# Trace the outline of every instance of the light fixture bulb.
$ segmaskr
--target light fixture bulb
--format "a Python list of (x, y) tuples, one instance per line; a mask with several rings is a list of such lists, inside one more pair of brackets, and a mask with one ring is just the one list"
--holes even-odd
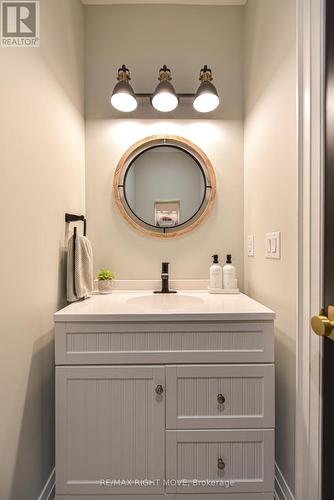
[[(174, 110), (178, 105), (178, 99), (176, 95), (172, 92), (167, 89), (162, 89), (154, 94), (152, 98), (152, 104), (155, 109), (161, 112), (170, 112)], [(166, 82), (161, 82), (164, 83)], [(158, 86), (159, 87), (160, 83)]]
[(134, 96), (127, 92), (117, 92), (112, 95), (111, 99), (111, 103), (116, 110), (123, 112), (130, 112), (134, 111), (137, 107), (137, 101), (135, 97)]
[(196, 97), (193, 103), (193, 106), (196, 111), (203, 113), (210, 112), (214, 110), (218, 107), (220, 101), (218, 95), (209, 92), (205, 92), (196, 96)]
[(212, 73), (210, 69), (206, 66), (200, 72), (200, 78), (201, 83), (196, 93), (195, 98), (193, 104), (194, 109), (199, 112), (204, 113), (210, 112), (217, 108), (220, 102), (220, 101), (216, 87), (211, 83), (212, 77)]
[(155, 109), (161, 112), (170, 112), (174, 110), (178, 106), (179, 100), (177, 96), (174, 88), (170, 81), (172, 79), (170, 69), (165, 65), (159, 70), (159, 78), (160, 82), (157, 86), (155, 90), (151, 99), (151, 103)]
[(111, 98), (111, 103), (113, 107), (119, 111), (124, 112), (130, 112), (134, 111), (137, 107), (137, 100), (133, 89), (129, 83), (130, 77), (130, 73), (124, 64), (118, 71), (118, 82), (115, 86)]

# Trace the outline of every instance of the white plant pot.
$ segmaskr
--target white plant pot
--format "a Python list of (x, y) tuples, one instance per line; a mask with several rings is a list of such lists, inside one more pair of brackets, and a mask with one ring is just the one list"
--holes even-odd
[(113, 280), (111, 279), (109, 280), (98, 280), (98, 290), (100, 294), (108, 294), (112, 293)]

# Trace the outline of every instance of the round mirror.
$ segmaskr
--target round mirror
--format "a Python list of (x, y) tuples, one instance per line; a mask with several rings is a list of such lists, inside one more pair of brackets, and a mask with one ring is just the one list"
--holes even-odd
[(212, 204), (215, 194), (215, 178), (213, 169), (207, 157), (197, 146), (182, 138), (171, 136), (153, 136), (137, 143), (124, 154), (116, 170), (114, 180), (114, 192), (117, 204), (123, 216), (135, 227), (152, 235), (168, 237), (180, 235), (191, 230), (202, 221)]

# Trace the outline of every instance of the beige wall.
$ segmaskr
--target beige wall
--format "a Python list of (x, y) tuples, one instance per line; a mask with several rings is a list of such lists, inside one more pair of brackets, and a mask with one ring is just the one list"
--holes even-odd
[(63, 255), (65, 211), (80, 212), (84, 210), (84, 134), (83, 111), (83, 32), (82, 6), (78, 0), (41, 0), (41, 48), (0, 48), (1, 85), (0, 100), (0, 135), (1, 169), (0, 173), (1, 279), (0, 392), (1, 409), (0, 414), (0, 500), (36, 500), (54, 466), (54, 400), (53, 313), (64, 303), (64, 272)]
[[(89, 234), (93, 245), (96, 270), (102, 266), (110, 266), (118, 278), (156, 278), (160, 275), (162, 259), (171, 261), (171, 274), (176, 278), (207, 278), (212, 253), (232, 253), (242, 285), (243, 262), (243, 7), (165, 6), (133, 6), (85, 6), (86, 34), (86, 193)], [(178, 134), (196, 143), (207, 153), (215, 169), (218, 183), (217, 202), (209, 218), (194, 232), (178, 239), (163, 241), (141, 235), (122, 219), (115, 206), (111, 193), (113, 174), (121, 155), (135, 141), (155, 133)], [(193, 112), (191, 103), (168, 115), (161, 115), (148, 106), (140, 106), (137, 111), (126, 117), (111, 108), (109, 95), (115, 83), (117, 69), (124, 62), (132, 71), (132, 84), (137, 92), (152, 92), (157, 83), (158, 70), (164, 63), (169, 64), (173, 72), (173, 81), (178, 92), (192, 92), (197, 88), (200, 69), (205, 63), (212, 67), (217, 87), (222, 99), (222, 106), (211, 115), (203, 117)]]
[[(245, 288), (248, 294), (275, 310), (277, 314), (276, 329), (276, 461), (291, 489), (294, 490), (295, 446), (295, 401), (297, 282), (297, 247), (298, 233), (297, 218), (298, 214), (297, 199), (297, 136), (296, 113), (296, 49), (295, 0), (248, 0), (245, 10), (245, 219), (245, 235), (253, 233), (255, 237), (255, 257), (245, 257)], [(282, 256), (280, 261), (264, 259), (264, 234), (273, 231), (282, 231)]]

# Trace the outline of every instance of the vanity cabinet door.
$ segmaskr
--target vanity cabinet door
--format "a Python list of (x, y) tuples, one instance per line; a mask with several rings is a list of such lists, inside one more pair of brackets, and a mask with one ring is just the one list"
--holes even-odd
[[(165, 399), (165, 367), (138, 367), (82, 366), (80, 367), (56, 367), (56, 495), (66, 494), (99, 495), (147, 493), (154, 494), (163, 492), (164, 465)], [(141, 480), (155, 480), (154, 484), (140, 483)], [(124, 482), (110, 486), (112, 480)]]

